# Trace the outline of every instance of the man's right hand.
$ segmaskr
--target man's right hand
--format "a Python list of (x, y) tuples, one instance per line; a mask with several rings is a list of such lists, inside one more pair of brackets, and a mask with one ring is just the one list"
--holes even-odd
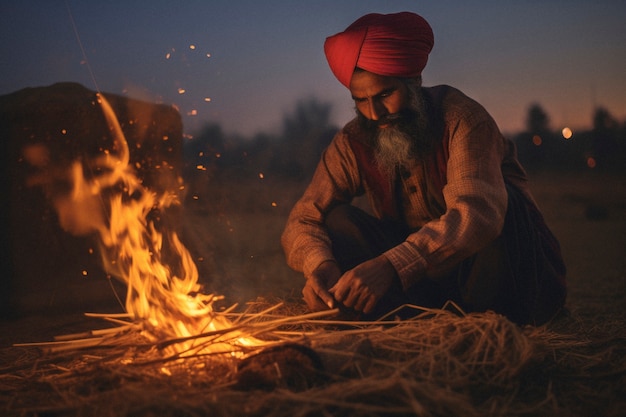
[(341, 272), (336, 262), (332, 261), (326, 261), (314, 270), (310, 275), (306, 277), (306, 282), (302, 292), (304, 299), (311, 311), (320, 311), (335, 308), (336, 304), (334, 297), (327, 291), (338, 281), (341, 276)]

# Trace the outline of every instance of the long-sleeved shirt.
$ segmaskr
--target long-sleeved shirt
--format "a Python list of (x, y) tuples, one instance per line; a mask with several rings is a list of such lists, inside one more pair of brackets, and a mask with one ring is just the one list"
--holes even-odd
[[(449, 85), (421, 89), (431, 105), (431, 115), (437, 114), (440, 139), (432, 152), (423, 158), (418, 158), (391, 181), (399, 186), (392, 188), (393, 198), (400, 202), (402, 221), (413, 231), (404, 242), (384, 253), (396, 270), (404, 289), (408, 288), (424, 277), (436, 278), (464, 259), (476, 253), (499, 235), (502, 229), (507, 208), (507, 194), (505, 182), (517, 188), (534, 204), (528, 188), (526, 174), (517, 160), (514, 144), (503, 137), (493, 119), (482, 106)], [(310, 184), (291, 212), (282, 236), (282, 243), (289, 266), (307, 275), (324, 262), (333, 259), (331, 243), (324, 227), (325, 214), (338, 204), (351, 202), (355, 197), (366, 194), (370, 203), (373, 214), (380, 218), (385, 216), (385, 197), (380, 195), (380, 188), (367, 174), (355, 143), (354, 120), (337, 133), (323, 154)]]

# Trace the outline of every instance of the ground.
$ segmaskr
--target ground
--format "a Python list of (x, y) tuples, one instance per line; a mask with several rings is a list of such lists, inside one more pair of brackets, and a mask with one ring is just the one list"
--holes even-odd
[[(588, 337), (602, 338), (593, 346), (612, 351), (611, 364), (622, 367), (604, 380), (599, 375), (598, 386), (608, 385), (605, 389), (606, 410), (611, 410), (612, 415), (620, 415), (610, 404), (622, 401), (625, 372), (624, 362), (615, 356), (623, 357), (626, 350), (626, 314), (623, 309), (626, 296), (626, 258), (623, 251), (626, 246), (626, 175), (589, 171), (579, 173), (531, 172), (531, 187), (549, 225), (560, 241), (568, 269), (569, 289), (567, 308), (579, 326), (581, 340)], [(301, 189), (301, 185), (270, 184), (255, 191), (255, 197), (235, 207), (227, 205), (217, 209), (197, 205), (188, 209), (183, 236), (198, 259), (205, 284), (213, 292), (223, 293), (230, 301), (243, 303), (260, 296), (274, 298), (297, 296), (302, 284), (302, 277), (287, 268), (278, 242), (290, 204)], [(15, 318), (0, 322), (0, 375), (11, 365), (6, 362), (15, 358), (13, 344), (49, 340), (56, 335), (97, 328), (98, 322), (82, 316), (83, 311), (66, 307), (59, 296)], [(101, 308), (103, 286), (83, 281), (74, 285), (72, 291), (84, 292), (86, 301), (95, 300)], [(276, 195), (277, 191), (290, 188), (290, 197), (281, 201)], [(228, 196), (229, 187), (215, 194)]]

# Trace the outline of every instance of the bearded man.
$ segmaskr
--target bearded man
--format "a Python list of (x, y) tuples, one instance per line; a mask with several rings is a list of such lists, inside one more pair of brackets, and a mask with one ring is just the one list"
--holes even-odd
[[(324, 47), (329, 66), (339, 81), (350, 90), (358, 116), (339, 131), (323, 154), (309, 186), (291, 212), (281, 239), (288, 264), (307, 278), (302, 294), (311, 311), (338, 307), (344, 313), (360, 319), (377, 319), (405, 304), (440, 309), (449, 299), (467, 312), (493, 310), (520, 324), (541, 324), (552, 318), (564, 305), (566, 293), (565, 270), (558, 243), (546, 225), (529, 190), (526, 173), (518, 161), (514, 144), (503, 137), (493, 119), (482, 106), (451, 86), (422, 87), (421, 76), (434, 42), (432, 28), (421, 16), (408, 12), (389, 14), (369, 14), (357, 20), (344, 31), (326, 39)], [(351, 204), (354, 198), (366, 194), (371, 209), (369, 213)]]

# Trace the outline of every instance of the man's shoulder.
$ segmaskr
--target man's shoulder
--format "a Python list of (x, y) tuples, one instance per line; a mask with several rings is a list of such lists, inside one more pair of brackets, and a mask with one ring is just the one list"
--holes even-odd
[(427, 87), (422, 88), (425, 94), (434, 102), (441, 105), (446, 104), (463, 103), (468, 102), (472, 102), (476, 103), (475, 101), (460, 90), (450, 85), (442, 84), (443, 85), (438, 85)]
[(456, 121), (460, 118), (468, 118), (477, 121), (490, 117), (486, 109), (478, 102), (457, 88), (447, 85), (437, 85), (430, 87), (423, 87), (424, 94), (435, 112), (438, 112), (446, 122)]

